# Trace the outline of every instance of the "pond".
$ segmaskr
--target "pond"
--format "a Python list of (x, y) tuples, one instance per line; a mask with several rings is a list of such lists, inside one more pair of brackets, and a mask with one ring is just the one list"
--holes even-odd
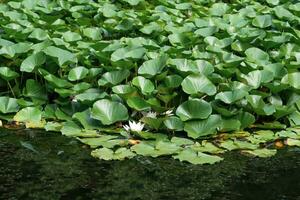
[(151, 200), (198, 199), (209, 200), (256, 200), (260, 199), (269, 200), (300, 200), (300, 148), (290, 148), (281, 150), (273, 158), (255, 158), (247, 157), (235, 152), (225, 154), (226, 159), (218, 164), (210, 165), (194, 165), (177, 161), (167, 157), (156, 158), (142, 157), (136, 157), (130, 160), (118, 161), (103, 161), (94, 159), (90, 155), (90, 149), (74, 139), (65, 137), (56, 133), (33, 130), (2, 130), (0, 132), (0, 199), (36, 199), (40, 200), (47, 199), (73, 199), (134, 200), (146, 199)]

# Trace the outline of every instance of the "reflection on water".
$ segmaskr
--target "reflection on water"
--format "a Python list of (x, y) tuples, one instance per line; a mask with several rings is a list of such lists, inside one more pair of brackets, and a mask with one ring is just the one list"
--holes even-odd
[(110, 200), (131, 200), (150, 199), (173, 200), (180, 199), (197, 200), (201, 199), (212, 200), (300, 200), (300, 148), (281, 150), (275, 157), (266, 159), (251, 158), (235, 153), (226, 154), (226, 158), (223, 162), (213, 165), (198, 166), (184, 163), (166, 157), (151, 159), (153, 158), (137, 157), (130, 160), (109, 162), (96, 160), (89, 155), (90, 150), (75, 140), (57, 134), (40, 131), (14, 131), (0, 130), (0, 199), (35, 199), (39, 200), (48, 199), (53, 200), (58, 199), (65, 200), (85, 199)]

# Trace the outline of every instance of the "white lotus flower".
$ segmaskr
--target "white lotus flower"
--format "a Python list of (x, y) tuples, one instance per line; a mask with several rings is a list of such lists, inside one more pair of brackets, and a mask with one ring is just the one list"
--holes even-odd
[(165, 111), (167, 112), (162, 113), (167, 116), (173, 116), (174, 114), (173, 115), (173, 110), (171, 109), (169, 110)]
[(129, 125), (124, 125), (123, 127), (127, 132), (131, 131), (140, 132), (143, 130), (144, 126), (144, 124), (140, 122), (137, 122), (139, 123), (133, 121), (129, 121)]
[(142, 112), (143, 116), (146, 117), (152, 118), (156, 118), (157, 114), (158, 113), (154, 112), (150, 111), (151, 112)]

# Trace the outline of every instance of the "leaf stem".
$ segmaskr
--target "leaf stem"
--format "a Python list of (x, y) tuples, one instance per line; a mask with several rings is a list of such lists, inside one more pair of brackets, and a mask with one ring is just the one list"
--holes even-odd
[(14, 93), (13, 89), (10, 83), (9, 82), (8, 80), (7, 82), (12, 94), (13, 94), (14, 98), (16, 98), (15, 94)]

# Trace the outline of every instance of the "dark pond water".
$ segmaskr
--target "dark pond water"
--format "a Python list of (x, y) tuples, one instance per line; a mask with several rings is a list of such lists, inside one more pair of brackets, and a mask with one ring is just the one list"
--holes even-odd
[(300, 200), (300, 149), (294, 148), (282, 150), (273, 158), (262, 159), (245, 157), (237, 153), (230, 153), (225, 155), (226, 159), (221, 163), (213, 165), (198, 166), (180, 162), (167, 157), (154, 159), (139, 157), (130, 160), (110, 162), (97, 160), (89, 156), (90, 150), (83, 146), (74, 139), (67, 138), (55, 133), (48, 133), (41, 131), (9, 131), (0, 129), (0, 199), (35, 199), (40, 200), (47, 199), (54, 200), (58, 199), (63, 200), (89, 199), (106, 200), (138, 200), (142, 199), (151, 200), (159, 199), (164, 200), (181, 200), (185, 199), (192, 200), (283, 200)]

